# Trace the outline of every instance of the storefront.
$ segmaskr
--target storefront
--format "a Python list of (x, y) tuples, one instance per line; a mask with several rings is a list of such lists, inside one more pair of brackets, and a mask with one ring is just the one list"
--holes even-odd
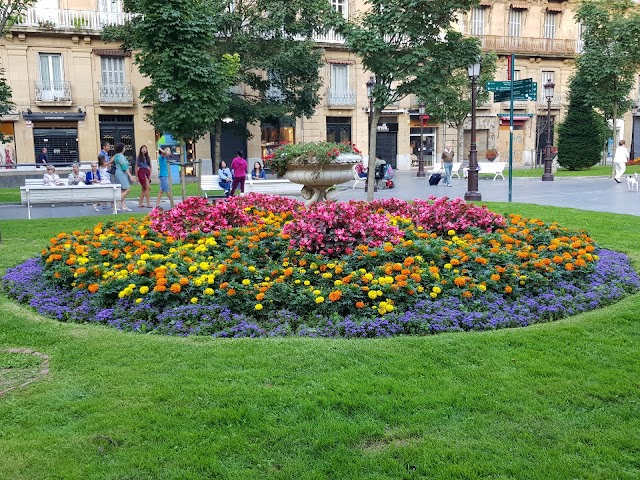
[(0, 131), (2, 134), (2, 139), (0, 142), (0, 168), (9, 168), (17, 163), (16, 157), (15, 134), (14, 121), (19, 121), (19, 115), (6, 115), (1, 117), (0, 126)]
[(34, 150), (32, 157), (34, 162), (43, 148), (47, 148), (48, 162), (59, 166), (67, 166), (80, 161), (78, 135), (78, 122), (84, 120), (86, 114), (82, 112), (41, 112), (35, 113), (23, 112), (23, 119), (30, 124), (33, 130)]
[(422, 149), (423, 160), (426, 166), (430, 166), (434, 165), (434, 154), (438, 151), (436, 142), (437, 138), (437, 128), (429, 124), (429, 118), (425, 116), (421, 129), (421, 120), (419, 114), (412, 111), (410, 117), (410, 152), (412, 156), (412, 166), (416, 166)]
[(277, 123), (267, 123), (263, 122), (261, 125), (261, 153), (263, 158), (267, 155), (273, 153), (280, 144), (294, 143), (295, 139), (295, 128), (293, 122), (289, 121), (281, 121)]

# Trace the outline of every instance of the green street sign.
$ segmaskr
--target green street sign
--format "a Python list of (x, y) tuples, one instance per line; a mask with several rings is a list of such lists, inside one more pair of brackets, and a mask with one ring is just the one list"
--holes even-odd
[(487, 81), (486, 84), (486, 90), (492, 92), (503, 92), (507, 91), (507, 92), (511, 90), (511, 81)]

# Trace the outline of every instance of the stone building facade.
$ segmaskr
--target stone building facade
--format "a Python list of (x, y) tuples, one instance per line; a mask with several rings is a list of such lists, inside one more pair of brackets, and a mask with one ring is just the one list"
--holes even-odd
[[(95, 160), (101, 140), (126, 143), (129, 156), (144, 143), (152, 153), (159, 135), (145, 119), (148, 108), (139, 101), (138, 92), (148, 83), (137, 71), (129, 53), (119, 50), (118, 45), (105, 43), (100, 37), (101, 26), (111, 23), (122, 23), (127, 17), (119, 0), (40, 0), (0, 43), (0, 61), (12, 89), (16, 110), (2, 118), (1, 129), (9, 139), (0, 150), (0, 159), (32, 164), (41, 148), (46, 145), (53, 160), (62, 162)], [(478, 37), (484, 50), (498, 53), (496, 80), (507, 80), (508, 56), (515, 54), (515, 79), (531, 78), (537, 85), (537, 100), (514, 103), (514, 165), (524, 167), (534, 163), (546, 141), (547, 102), (542, 93), (543, 84), (550, 78), (555, 84), (555, 94), (551, 103), (551, 129), (563, 117), (569, 80), (575, 68), (575, 57), (581, 51), (580, 28), (573, 18), (576, 2), (572, 0), (524, 0), (518, 3), (501, 0), (481, 0), (480, 5), (460, 17), (456, 27), (466, 34)], [(222, 138), (222, 158), (229, 159), (240, 147), (246, 150), (250, 161), (259, 160), (280, 143), (328, 140), (353, 142), (366, 153), (368, 149), (368, 103), (366, 83), (370, 76), (357, 57), (346, 49), (342, 38), (331, 32), (314, 38), (324, 57), (322, 99), (311, 119), (301, 118), (288, 125), (255, 124), (248, 127), (252, 135), (247, 140), (231, 119), (223, 119)], [(413, 169), (411, 158), (421, 146), (428, 164), (438, 157), (445, 143), (452, 143), (461, 158), (467, 158), (470, 139), (470, 121), (465, 126), (463, 147), (458, 146), (458, 132), (446, 125), (426, 123), (421, 131), (416, 99), (411, 96), (385, 109), (378, 125), (377, 153), (401, 171)], [(509, 104), (488, 102), (477, 107), (477, 141), (480, 160), (486, 148), (497, 148), (504, 160), (509, 148)], [(332, 5), (348, 19), (366, 6), (364, 0), (331, 0)], [(208, 138), (198, 142), (195, 156), (211, 159), (213, 140)]]

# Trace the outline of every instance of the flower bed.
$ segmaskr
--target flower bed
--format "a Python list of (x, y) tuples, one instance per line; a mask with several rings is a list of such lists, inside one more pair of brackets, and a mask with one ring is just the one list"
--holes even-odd
[(381, 200), (371, 203), (319, 204), (308, 207), (292, 199), (255, 194), (209, 205), (199, 199), (191, 199), (166, 212), (156, 211), (142, 221), (109, 222), (83, 232), (61, 233), (42, 251), (42, 255), (8, 271), (2, 285), (9, 295), (59, 320), (108, 324), (124, 330), (183, 335), (200, 334), (218, 336), (315, 335), (324, 336), (379, 336), (519, 326), (552, 320), (605, 305), (640, 289), (640, 279), (622, 254), (599, 250), (587, 234), (517, 216), (506, 218), (460, 200), (434, 199), (409, 203), (396, 200)]

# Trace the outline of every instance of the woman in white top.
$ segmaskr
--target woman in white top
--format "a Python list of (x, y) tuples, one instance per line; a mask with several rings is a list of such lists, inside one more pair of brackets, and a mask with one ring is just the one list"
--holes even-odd
[(59, 186), (63, 184), (58, 174), (55, 173), (55, 167), (52, 165), (47, 165), (46, 172), (43, 176), (43, 185), (48, 186)]
[(620, 139), (619, 145), (616, 149), (613, 162), (614, 164), (615, 172), (614, 179), (617, 183), (621, 183), (620, 179), (624, 173), (626, 168), (626, 163), (629, 159), (629, 153), (625, 145), (625, 141)]
[(100, 176), (100, 184), (111, 184), (110, 175), (108, 172), (111, 162), (107, 162), (105, 154), (100, 154), (98, 157), (98, 169)]

